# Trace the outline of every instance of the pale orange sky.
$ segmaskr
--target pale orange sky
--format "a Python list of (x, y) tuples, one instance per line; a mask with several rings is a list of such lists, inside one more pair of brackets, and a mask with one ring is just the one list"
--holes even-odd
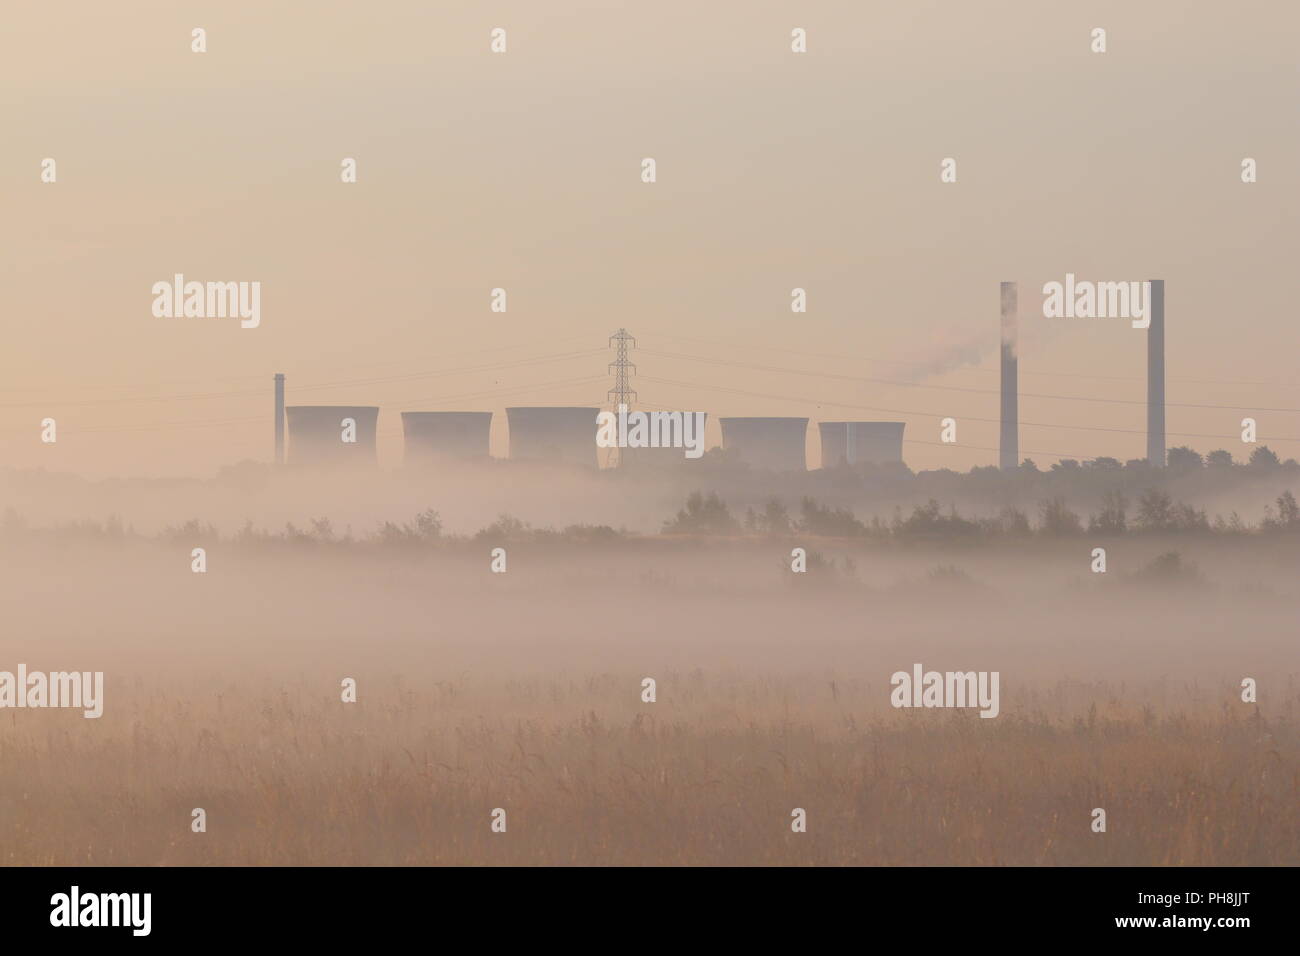
[[(4, 350), (0, 353), (0, 464), (106, 475), (209, 475), (223, 463), (271, 456), (271, 375), (287, 373), (289, 403), (379, 404), (381, 461), (399, 462), (401, 409), (495, 410), (494, 450), (503, 453), (507, 404), (601, 404), (609, 387), (607, 336), (622, 325), (638, 337), (639, 397), (654, 407), (708, 410), (712, 445), (719, 415), (907, 420), (906, 460), (916, 469), (996, 463), (998, 282), (1020, 280), (1022, 421), (1022, 456), (1143, 456), (1146, 336), (1121, 320), (1044, 320), (1040, 286), (1069, 272), (1093, 280), (1166, 279), (1169, 402), (1243, 408), (1168, 407), (1169, 444), (1249, 454), (1236, 437), (1247, 414), (1282, 457), (1300, 456), (1300, 411), (1300, 393), (1292, 286), (1300, 156), (1297, 6), (1274, 2), (967, 2), (347, 3), (258, 2), (67, 4), (22, 1), (8, 6), (0, 46)], [(237, 320), (154, 318), (150, 286), (180, 271), (189, 279), (261, 281), (262, 326), (241, 330)], [(908, 362), (928, 363), (954, 346), (981, 354), (980, 366), (919, 378)], [(940, 417), (959, 419), (958, 445), (938, 445)], [(1063, 401), (1024, 393), (1134, 400), (1134, 405)], [(509, 53), (489, 53), (489, 30), (507, 28)], [(957, 158), (959, 182), (939, 183), (939, 160)], [(357, 158), (359, 183), (339, 183), (339, 162)], [(508, 289), (509, 313), (489, 312), (489, 291)], [(59, 443), (41, 444), (39, 421), (57, 418)], [(808, 289), (809, 312), (790, 313), (790, 289)], [(808, 54), (789, 52), (791, 28), (808, 30)], [(1107, 28), (1109, 52), (1090, 53), (1089, 32)], [(1240, 161), (1258, 160), (1259, 183), (1240, 183)], [(643, 156), (657, 159), (658, 183), (639, 182)], [(193, 27), (208, 30), (208, 53), (189, 52)], [(39, 182), (42, 158), (58, 161), (58, 183)]]

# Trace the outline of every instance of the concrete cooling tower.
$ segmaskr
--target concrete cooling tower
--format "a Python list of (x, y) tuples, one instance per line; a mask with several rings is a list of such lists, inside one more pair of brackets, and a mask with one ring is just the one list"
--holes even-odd
[(574, 407), (515, 407), (506, 409), (509, 432), (510, 458), (566, 462), (591, 467), (598, 467), (598, 448), (596, 442), (598, 408)]
[[(685, 447), (661, 444), (660, 447), (625, 447), (618, 450), (620, 467), (662, 469), (698, 462), (701, 458), (687, 458)], [(670, 439), (685, 442), (684, 420), (692, 413), (670, 412), (648, 413), (648, 415), (658, 414), (664, 416), (662, 425), (652, 419), (648, 427), (650, 436), (657, 436), (661, 442)], [(701, 413), (705, 424), (699, 428), (697, 437), (702, 454), (705, 447), (704, 433), (707, 422), (707, 413)]]
[(379, 408), (372, 406), (291, 406), (286, 409), (289, 437), (288, 464), (303, 466), (336, 466), (359, 465), (372, 466), (376, 464), (376, 430)]
[(492, 412), (466, 412), (435, 411), (431, 412), (401, 412), (404, 437), (404, 460), (407, 465), (427, 464), (441, 461), (486, 458), (489, 454), (489, 437)]
[(822, 467), (827, 468), (845, 464), (853, 465), (863, 463), (901, 463), (903, 438), (905, 422), (893, 422), (845, 421), (841, 422), (820, 422), (819, 427), (822, 449)]
[(719, 418), (724, 449), (735, 452), (740, 459), (754, 467), (774, 471), (806, 471), (805, 443), (809, 418), (771, 417), (746, 418)]

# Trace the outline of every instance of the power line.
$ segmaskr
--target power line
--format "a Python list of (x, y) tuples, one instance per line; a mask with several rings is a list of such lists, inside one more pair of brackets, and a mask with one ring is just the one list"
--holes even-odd
[(411, 399), (393, 404), (399, 407), (417, 404), (444, 404), (451, 402), (473, 400), (481, 398), (496, 397), (522, 392), (547, 390), (555, 388), (594, 384), (605, 381), (605, 376), (595, 375), (535, 385), (508, 386), (503, 388), (485, 390), (457, 395), (434, 398)]
[[(761, 371), (795, 374), (861, 383), (979, 394), (1000, 395), (1000, 390), (957, 386), (949, 386), (884, 379), (738, 362), (648, 349), (642, 349), (645, 354), (699, 362), (707, 364), (744, 368)], [(1166, 402), (1166, 407), (1173, 407), (1263, 412), (1300, 413), (1300, 408), (1279, 408), (1217, 404)], [(1095, 403), (1147, 406), (1146, 400), (1133, 400), (1056, 395), (1044, 393), (1020, 392), (1020, 396), (1056, 400)]]
[[(346, 380), (292, 386), (295, 392), (362, 386), (440, 377), (531, 366), (600, 354), (602, 349), (587, 349), (528, 359), (475, 366), (469, 366), (388, 377)], [(91, 406), (113, 404), (131, 404), (260, 396), (265, 394), (264, 388), (246, 390), (143, 397), (66, 401), (53, 400), (0, 404), (0, 408), (6, 408)]]
[[(849, 355), (808, 352), (777, 346), (765, 346), (749, 342), (745, 347), (813, 358), (839, 360), (849, 359), (876, 364), (894, 365), (917, 369), (928, 369), (931, 363), (926, 362), (883, 359), (854, 353)], [(1043, 377), (1059, 377), (1119, 381), (1146, 382), (1145, 376), (1122, 376), (1087, 373), (1021, 369), (1019, 374)], [(1278, 382), (1170, 377), (1166, 380), (1202, 384), (1225, 385), (1243, 385), (1267, 387), (1300, 388), (1300, 382)], [(694, 342), (724, 348), (731, 348), (733, 343), (687, 336), (660, 334), (664, 338), (676, 341)], [(1000, 369), (976, 365), (960, 365), (943, 372), (971, 371), (995, 375), (1000, 374)]]
[(476, 366), (467, 366), (430, 372), (414, 373), (383, 378), (375, 378), (312, 384), (294, 386), (294, 391), (319, 390), (362, 385), (389, 384), (394, 382), (433, 378), (487, 371), (495, 371), (510, 368), (518, 368), (590, 356), (601, 353), (602, 349), (586, 349), (530, 359)]
[[(697, 384), (643, 376), (643, 381), (693, 389), (700, 389), (803, 404), (824, 405), (876, 412), (923, 417), (938, 417), (938, 413), (894, 408), (889, 408), (811, 398), (782, 395), (738, 389), (722, 386)], [(1050, 428), (1099, 430), (1138, 434), (1146, 433), (1136, 430), (1102, 428), (1095, 426), (1077, 426), (1022, 422), (1021, 425)], [(1029, 450), (1029, 453), (1057, 457), (1087, 459), (1107, 456), (1068, 454)], [(963, 420), (984, 423), (997, 424), (999, 420), (962, 415)], [(1190, 433), (1175, 433), (1180, 437), (1203, 437), (1231, 440), (1237, 436), (1216, 436), (1208, 435), (1194, 436)], [(1267, 439), (1275, 443), (1300, 441), (1294, 438), (1271, 438)], [(922, 441), (915, 439), (904, 439), (907, 443), (928, 444), (948, 444)], [(996, 451), (991, 449), (963, 444), (959, 447)]]
[[(590, 385), (603, 381), (605, 377), (597, 375), (534, 385), (512, 386), (500, 389), (493, 389), (432, 399), (418, 399), (393, 404), (397, 409), (414, 404), (440, 404), (507, 395), (523, 391), (542, 391), (580, 385)], [(175, 421), (83, 428), (59, 428), (62, 434), (76, 434), (144, 430), (172, 427), (184, 427), (195, 428), (264, 422), (265, 416), (248, 417), (203, 421)], [(31, 431), (32, 426), (21, 428), (10, 428), (3, 431), (13, 433)]]
[[(581, 335), (557, 339), (545, 338), (526, 343), (514, 343), (506, 345), (438, 354), (443, 358), (452, 358), (521, 349), (530, 349), (542, 346), (549, 346), (587, 339)], [(423, 361), (423, 359), (407, 357), (403, 359), (381, 362), (350, 363), (346, 366), (335, 366), (332, 368), (346, 368), (350, 370), (361, 368), (382, 368)], [(9, 387), (0, 388), (0, 393), (17, 392), (26, 394), (45, 391), (69, 391), (67, 386), (36, 385), (21, 388)], [(113, 389), (118, 390), (140, 385), (137, 383), (125, 384), (118, 382), (97, 384), (79, 382), (72, 388), (84, 390)], [(265, 373), (254, 375), (228, 376), (206, 379), (212, 383), (264, 381)], [(172, 385), (192, 385), (193, 380), (179, 381), (151, 381), (147, 387), (153, 388)]]

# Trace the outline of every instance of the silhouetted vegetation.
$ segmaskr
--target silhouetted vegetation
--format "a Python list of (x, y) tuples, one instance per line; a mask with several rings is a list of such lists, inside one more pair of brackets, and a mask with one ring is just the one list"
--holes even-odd
[(730, 513), (726, 505), (716, 493), (711, 493), (707, 496), (699, 492), (694, 492), (688, 497), (685, 508), (679, 511), (675, 517), (665, 523), (663, 530), (664, 534), (702, 534), (723, 535), (738, 534), (742, 527)]
[[(1291, 489), (1284, 489), (1253, 524), (1234, 511), (1210, 517), (1205, 510), (1177, 499), (1163, 487), (1149, 485), (1133, 501), (1117, 487), (1102, 491), (1098, 509), (1089, 513), (1075, 510), (1066, 496), (1058, 494), (1039, 499), (1036, 522), (1015, 505), (1004, 505), (988, 516), (963, 515), (954, 504), (932, 497), (907, 512), (897, 507), (888, 522), (877, 515), (860, 517), (850, 508), (803, 496), (796, 514), (780, 496), (769, 496), (760, 508), (746, 507), (743, 520), (738, 520), (718, 492), (692, 491), (676, 514), (662, 524), (661, 534), (689, 536), (859, 539), (864, 542), (989, 541), (1000, 539), (1069, 538), (1084, 534), (1112, 536), (1188, 534), (1234, 536), (1300, 532), (1300, 504)], [(493, 522), (468, 535), (448, 534), (438, 511), (428, 507), (408, 521), (383, 521), (369, 533), (354, 534), (350, 526), (340, 533), (329, 517), (313, 517), (303, 526), (287, 521), (280, 532), (256, 528), (250, 520), (235, 534), (223, 536), (215, 526), (193, 519), (165, 526), (154, 538), (171, 544), (190, 547), (228, 541), (245, 547), (286, 545), (305, 548), (367, 547), (385, 549), (453, 549), (466, 544), (522, 542), (613, 543), (635, 537), (634, 532), (601, 524), (572, 524), (562, 527), (535, 527), (514, 515), (500, 514)], [(0, 517), (0, 538), (19, 539), (28, 534), (68, 540), (94, 539), (111, 543), (148, 540), (114, 515), (101, 522), (84, 519), (36, 529), (12, 507)], [(1212, 469), (1218, 467), (1213, 452), (1203, 460), (1194, 453), (1177, 457), (1178, 467)], [(1286, 468), (1263, 456), (1259, 465), (1233, 468)], [(1093, 464), (1076, 464), (1062, 468), (1087, 473)]]
[[(1119, 489), (1103, 492), (1100, 509), (1084, 518), (1070, 508), (1063, 495), (1040, 500), (1037, 526), (1031, 524), (1027, 514), (1012, 506), (1003, 507), (994, 517), (964, 518), (954, 505), (943, 506), (936, 498), (915, 506), (906, 518), (898, 509), (888, 525), (876, 517), (865, 523), (849, 509), (820, 504), (810, 496), (801, 499), (799, 519), (792, 519), (784, 501), (770, 497), (761, 512), (748, 508), (742, 530), (749, 535), (836, 537), (939, 541), (1037, 536), (1055, 538), (1076, 536), (1085, 533), (1110, 535), (1188, 533), (1244, 534), (1300, 529), (1300, 505), (1289, 489), (1276, 498), (1276, 507), (1268, 505), (1259, 525), (1247, 526), (1236, 512), (1210, 520), (1204, 510), (1175, 499), (1162, 488), (1151, 487), (1140, 493), (1133, 522), (1128, 521), (1129, 500)], [(675, 518), (665, 524), (664, 533), (734, 535), (742, 529), (717, 493), (693, 492)]]
[(1156, 557), (1143, 568), (1131, 575), (1135, 581), (1145, 586), (1156, 586), (1164, 588), (1177, 587), (1202, 587), (1207, 583), (1195, 565), (1184, 561), (1177, 552), (1166, 552)]
[(801, 502), (801, 510), (798, 528), (799, 532), (817, 536), (836, 537), (855, 537), (869, 534), (869, 529), (853, 515), (849, 509), (823, 506), (810, 497), (804, 497)]

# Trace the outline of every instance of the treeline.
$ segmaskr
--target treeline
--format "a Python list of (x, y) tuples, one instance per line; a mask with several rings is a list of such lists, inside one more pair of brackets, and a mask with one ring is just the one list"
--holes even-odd
[[(985, 517), (961, 515), (953, 504), (945, 508), (935, 497), (912, 507), (910, 514), (897, 507), (889, 521), (875, 515), (863, 521), (847, 508), (823, 504), (806, 495), (793, 512), (780, 497), (769, 498), (761, 509), (749, 508), (737, 517), (717, 493), (691, 492), (682, 508), (662, 524), (662, 536), (771, 537), (803, 536), (889, 540), (938, 540), (1155, 533), (1249, 534), (1300, 533), (1300, 505), (1290, 489), (1282, 492), (1257, 523), (1247, 523), (1235, 512), (1210, 518), (1204, 510), (1175, 499), (1162, 488), (1148, 488), (1132, 501), (1120, 490), (1105, 491), (1098, 511), (1084, 515), (1072, 509), (1063, 495), (1040, 499), (1035, 516), (1011, 505)], [(585, 545), (623, 541), (643, 536), (607, 525), (573, 524), (561, 528), (535, 527), (511, 514), (502, 514), (490, 524), (468, 535), (446, 533), (439, 513), (430, 507), (404, 522), (384, 521), (368, 532), (338, 531), (329, 518), (314, 518), (303, 527), (289, 521), (280, 531), (259, 529), (248, 521), (240, 531), (223, 536), (215, 526), (194, 519), (166, 527), (156, 536), (139, 535), (114, 515), (102, 522), (84, 520), (33, 530), (12, 508), (0, 520), (0, 540), (15, 540), (30, 534), (54, 539), (119, 541), (156, 539), (193, 546), (221, 541), (248, 546), (282, 545), (325, 548), (364, 546), (386, 549), (446, 547), (527, 542), (540, 544)]]
[[(1166, 467), (1154, 468), (1144, 459), (1125, 461), (1104, 457), (1086, 460), (1064, 459), (1041, 469), (1029, 458), (1013, 471), (980, 465), (963, 473), (945, 468), (912, 472), (903, 462), (847, 465), (805, 472), (767, 472), (718, 458), (663, 473), (673, 475), (672, 484), (661, 483), (655, 492), (669, 491), (683, 499), (694, 489), (715, 492), (730, 504), (741, 534), (746, 532), (747, 505), (766, 513), (770, 498), (784, 503), (794, 519), (816, 525), (823, 516), (798, 514), (804, 497), (855, 509), (866, 527), (879, 531), (882, 523), (868, 516), (880, 515), (887, 530), (894, 526), (891, 516), (896, 506), (904, 509), (903, 522), (916, 502), (955, 502), (969, 515), (989, 515), (1008, 505), (1023, 512), (970, 520), (992, 534), (1000, 523), (1011, 533), (1023, 532), (1023, 521), (1056, 527), (1069, 516), (1057, 509), (1044, 517), (1041, 502), (1064, 498), (1079, 515), (1080, 524), (1086, 531), (1104, 495), (1122, 494), (1126, 500), (1125, 530), (1134, 530), (1142, 497), (1155, 487), (1184, 502), (1268, 500), (1287, 487), (1300, 494), (1300, 464), (1293, 459), (1282, 460), (1266, 445), (1257, 445), (1246, 462), (1237, 462), (1222, 448), (1205, 455), (1183, 446), (1169, 450)], [(1179, 506), (1175, 515), (1161, 515), (1159, 506), (1152, 508), (1148, 524), (1164, 528), (1200, 527), (1200, 520), (1189, 507)], [(687, 516), (737, 533), (734, 525), (707, 509)], [(1247, 530), (1246, 517), (1229, 515), (1225, 504), (1220, 530)], [(1096, 518), (1104, 528), (1117, 524), (1117, 510), (1107, 504)], [(1266, 526), (1257, 511), (1248, 517), (1256, 529)], [(637, 476), (620, 476), (617, 469), (603, 476), (615, 481)], [(772, 513), (772, 526), (781, 527), (781, 515)], [(949, 522), (950, 530), (961, 531), (961, 522)], [(1206, 522), (1215, 527), (1215, 515), (1207, 514)], [(926, 519), (918, 515), (915, 524), (925, 526)]]
[(356, 533), (352, 528), (336, 529), (328, 517), (310, 519), (304, 526), (288, 521), (281, 530), (259, 529), (249, 521), (236, 533), (223, 535), (214, 525), (194, 519), (165, 527), (156, 535), (141, 535), (114, 515), (103, 521), (81, 520), (43, 528), (32, 528), (11, 508), (0, 519), (0, 540), (14, 540), (29, 535), (71, 540), (95, 539), (103, 541), (154, 540), (195, 546), (223, 542), (239, 546), (297, 546), (308, 548), (370, 547), (388, 549), (444, 547), (453, 548), (463, 545), (513, 543), (524, 541), (587, 544), (619, 540), (629, 536), (627, 530), (604, 525), (572, 524), (562, 528), (536, 527), (510, 514), (502, 514), (492, 523), (469, 535), (446, 533), (439, 513), (430, 507), (404, 522), (383, 521), (371, 531)]
[[(1025, 458), (1013, 471), (1004, 471), (995, 466), (975, 466), (965, 473), (946, 468), (914, 471), (902, 462), (842, 464), (809, 472), (826, 477), (854, 475), (870, 478), (873, 483), (927, 481), (941, 478), (995, 482), (1072, 479), (1083, 481), (1102, 480), (1110, 484), (1120, 481), (1150, 481), (1157, 476), (1183, 477), (1202, 472), (1211, 482), (1271, 474), (1300, 474), (1300, 462), (1293, 458), (1283, 460), (1266, 444), (1253, 447), (1245, 461), (1237, 461), (1227, 449), (1216, 449), (1204, 455), (1185, 445), (1167, 449), (1165, 468), (1153, 468), (1146, 458), (1122, 460), (1105, 456), (1088, 459), (1063, 458), (1043, 469), (1031, 458)], [(696, 474), (709, 480), (723, 480), (745, 474), (776, 474), (755, 469), (730, 451), (714, 447), (693, 465)]]
[[(1166, 455), (1166, 468), (1176, 472), (1194, 471), (1203, 468), (1216, 469), (1249, 468), (1257, 471), (1277, 468), (1300, 469), (1300, 462), (1290, 458), (1284, 462), (1266, 445), (1257, 445), (1244, 464), (1236, 463), (1229, 451), (1222, 449), (1212, 451), (1203, 456), (1190, 447), (1182, 446), (1169, 449)], [(1123, 470), (1147, 471), (1150, 467), (1147, 459), (1133, 459), (1123, 463), (1109, 456), (1086, 460), (1062, 459), (1051, 466), (1051, 471), (1068, 471), (1075, 470), (1111, 472)], [(1024, 459), (1020, 469), (1034, 471), (1038, 470), (1032, 459)]]
[(848, 509), (822, 505), (810, 497), (803, 497), (796, 514), (780, 498), (770, 498), (760, 511), (750, 506), (741, 517), (735, 516), (717, 493), (692, 492), (681, 511), (664, 523), (663, 534), (784, 536), (805, 535), (824, 537), (896, 539), (938, 539), (1040, 536), (1065, 537), (1087, 533), (1106, 535), (1133, 533), (1209, 533), (1230, 534), (1300, 532), (1300, 507), (1290, 489), (1282, 492), (1257, 525), (1246, 524), (1236, 512), (1210, 520), (1205, 511), (1174, 499), (1163, 489), (1149, 488), (1132, 501), (1118, 490), (1103, 493), (1101, 509), (1085, 516), (1071, 509), (1063, 496), (1048, 497), (1038, 503), (1036, 522), (1020, 508), (1006, 507), (989, 517), (965, 517), (952, 504), (945, 510), (936, 498), (915, 506), (908, 516), (899, 507), (888, 522), (875, 515), (864, 522)]

